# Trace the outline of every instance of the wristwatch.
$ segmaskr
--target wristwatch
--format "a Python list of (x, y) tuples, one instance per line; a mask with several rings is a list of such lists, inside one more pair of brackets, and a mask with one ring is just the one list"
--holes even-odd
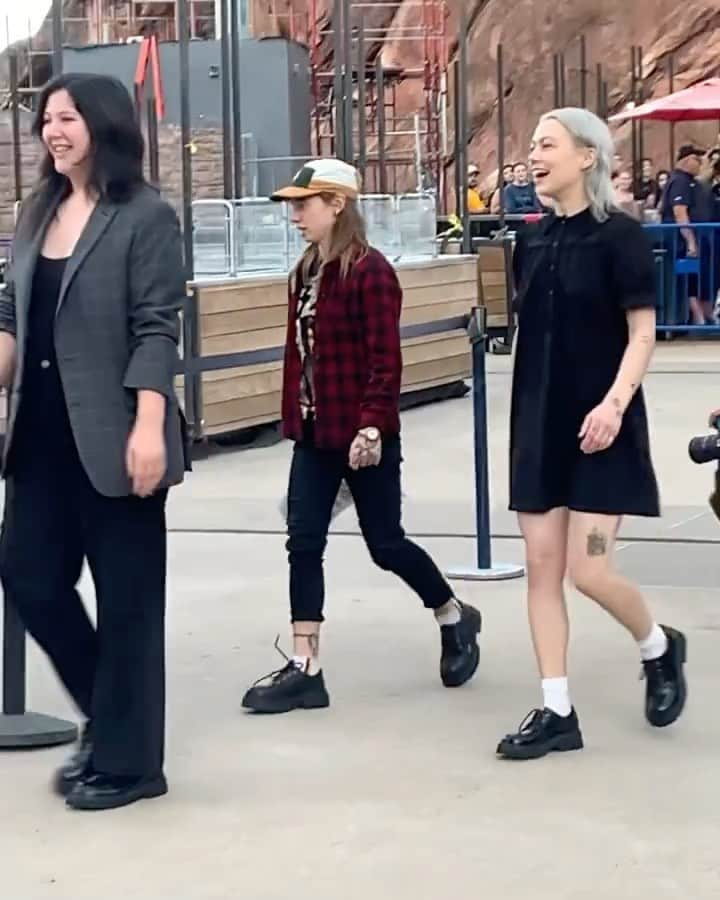
[(380, 434), (379, 430), (375, 427), (368, 427), (360, 430), (360, 433), (364, 435), (369, 441), (374, 442), (378, 441), (380, 438)]

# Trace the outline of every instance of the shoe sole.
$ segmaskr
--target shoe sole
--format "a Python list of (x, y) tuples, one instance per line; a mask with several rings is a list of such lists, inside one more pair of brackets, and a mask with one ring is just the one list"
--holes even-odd
[(472, 638), (475, 643), (469, 666), (457, 676), (448, 678), (441, 674), (441, 679), (444, 686), (448, 688), (458, 687), (463, 685), (473, 677), (478, 669), (480, 657), (480, 649), (477, 642), (478, 636), (482, 630), (482, 617), (479, 611), (472, 609), (469, 617), (473, 631)]
[(275, 706), (255, 706), (243, 701), (242, 707), (255, 714), (260, 715), (268, 715), (288, 713), (298, 709), (305, 710), (320, 709), (329, 707), (330, 703), (329, 696), (324, 697), (310, 698), (304, 699), (300, 702)]
[(168, 786), (165, 778), (161, 777), (145, 783), (133, 790), (123, 795), (123, 798), (112, 801), (104, 800), (100, 798), (89, 798), (83, 799), (81, 795), (74, 799), (72, 791), (66, 799), (67, 806), (73, 809), (85, 811), (99, 811), (119, 808), (130, 805), (140, 800), (158, 798), (168, 793)]
[(673, 644), (675, 652), (675, 662), (678, 673), (678, 698), (675, 704), (667, 714), (654, 720), (646, 713), (647, 720), (655, 728), (667, 727), (677, 721), (684, 710), (687, 699), (687, 684), (683, 669), (687, 659), (687, 640), (684, 634), (678, 633)]
[(584, 744), (582, 735), (580, 731), (556, 736), (552, 741), (548, 741), (541, 745), (532, 746), (528, 745), (523, 746), (505, 745), (501, 743), (496, 754), (501, 758), (512, 760), (529, 760), (541, 758), (552, 752), (569, 752), (584, 749)]

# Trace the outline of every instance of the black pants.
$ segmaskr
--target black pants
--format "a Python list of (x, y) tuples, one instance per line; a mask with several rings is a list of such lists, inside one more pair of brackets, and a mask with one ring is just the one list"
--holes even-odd
[(433, 609), (443, 606), (452, 596), (451, 589), (428, 554), (407, 538), (401, 525), (401, 439), (394, 437), (384, 442), (381, 464), (353, 471), (348, 465), (348, 452), (319, 450), (309, 441), (296, 444), (293, 453), (288, 494), (288, 549), (290, 569), (291, 621), (323, 621), (324, 581), (322, 564), (333, 507), (341, 482), (345, 479), (352, 494), (363, 536), (375, 564), (398, 575), (419, 595), (426, 607)]
[[(93, 767), (98, 771), (114, 775), (158, 775), (163, 768), (165, 701), (164, 637), (166, 554), (165, 491), (144, 499), (134, 497), (106, 498), (93, 489), (76, 455), (64, 460), (21, 461), (8, 475), (0, 552), (0, 579), (8, 600), (15, 606), (29, 633), (48, 655), (61, 680), (84, 715), (93, 722)], [(92, 625), (76, 588), (86, 558), (94, 581), (97, 605), (97, 629)]]

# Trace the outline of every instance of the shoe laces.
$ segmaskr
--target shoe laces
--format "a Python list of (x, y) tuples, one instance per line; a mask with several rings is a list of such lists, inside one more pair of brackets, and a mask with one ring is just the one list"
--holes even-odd
[(543, 715), (543, 710), (539, 708), (534, 708), (525, 717), (520, 724), (518, 731), (519, 734), (531, 734), (536, 728)]
[(283, 666), (261, 677), (253, 683), (252, 687), (258, 686), (264, 682), (269, 681), (272, 686), (279, 683), (291, 674), (301, 671), (296, 663), (284, 652), (280, 646), (280, 635), (277, 634), (274, 644), (274, 648), (287, 663)]

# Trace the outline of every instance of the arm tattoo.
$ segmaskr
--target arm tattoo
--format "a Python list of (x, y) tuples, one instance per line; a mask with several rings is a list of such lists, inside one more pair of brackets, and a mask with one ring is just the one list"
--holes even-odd
[(604, 556), (607, 551), (607, 537), (595, 527), (591, 531), (587, 539), (587, 555), (591, 557)]

